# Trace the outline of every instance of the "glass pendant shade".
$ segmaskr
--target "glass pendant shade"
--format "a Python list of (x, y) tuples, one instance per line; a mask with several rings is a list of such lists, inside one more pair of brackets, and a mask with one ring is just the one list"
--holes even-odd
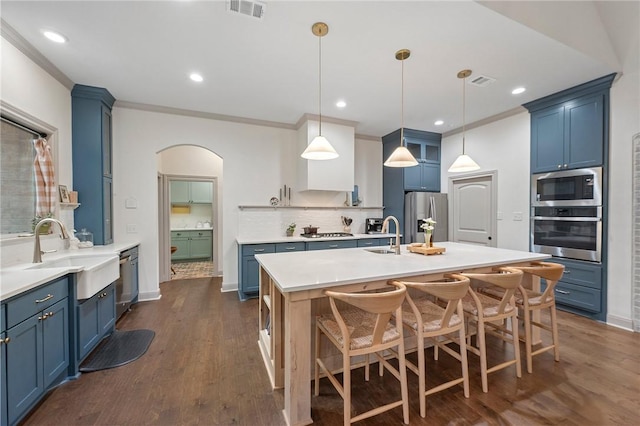
[(312, 141), (301, 155), (301, 157), (310, 160), (328, 160), (337, 158), (339, 156), (333, 147), (325, 137), (321, 135), (317, 135)]
[(465, 172), (474, 171), (480, 169), (480, 167), (472, 158), (465, 154), (462, 154), (455, 160), (453, 164), (449, 167), (448, 172)]
[(394, 151), (384, 163), (384, 166), (391, 167), (410, 167), (418, 165), (418, 162), (405, 146), (398, 146)]

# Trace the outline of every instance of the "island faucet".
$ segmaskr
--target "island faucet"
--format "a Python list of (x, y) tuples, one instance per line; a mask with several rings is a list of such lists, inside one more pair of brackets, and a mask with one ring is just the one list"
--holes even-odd
[(40, 227), (45, 223), (49, 222), (52, 223), (57, 223), (60, 228), (61, 232), (60, 236), (64, 241), (64, 247), (65, 249), (69, 248), (70, 242), (69, 236), (62, 222), (54, 218), (44, 218), (37, 223), (34, 229), (34, 233), (35, 241), (34, 248), (33, 263), (42, 263), (42, 256), (45, 252), (41, 251), (41, 248), (39, 232)]
[(390, 248), (395, 250), (395, 255), (400, 255), (400, 232), (399, 223), (396, 217), (390, 215), (385, 218), (382, 225), (382, 233), (387, 233), (389, 220), (393, 220), (395, 224), (396, 232), (395, 241), (395, 245), (392, 243)]

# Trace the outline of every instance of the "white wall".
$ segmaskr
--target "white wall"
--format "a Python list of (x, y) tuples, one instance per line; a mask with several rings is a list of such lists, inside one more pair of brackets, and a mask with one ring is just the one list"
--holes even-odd
[[(222, 211), (221, 249), (224, 290), (237, 289), (237, 246), (235, 240), (239, 233), (239, 205), (267, 205), (271, 197), (278, 196), (279, 189), (285, 184), (293, 187), (292, 202), (299, 205), (326, 205), (341, 206), (345, 199), (345, 193), (306, 192), (302, 194), (296, 191), (297, 132), (293, 130), (234, 123), (115, 107), (113, 111), (114, 163), (114, 234), (116, 240), (127, 238), (126, 224), (137, 223), (141, 251), (140, 290), (142, 298), (153, 298), (158, 296), (158, 245), (157, 184), (156, 179), (158, 168), (157, 153), (176, 144), (196, 145), (207, 149), (221, 157), (224, 165), (224, 188), (221, 192), (219, 201)], [(362, 152), (362, 162), (356, 152), (356, 168), (358, 175), (371, 180), (358, 184), (365, 195), (372, 202), (381, 200), (380, 188), (381, 176), (380, 163), (369, 163), (370, 159), (381, 158), (381, 142), (364, 141), (357, 144), (357, 150)], [(123, 200), (131, 196), (138, 200), (138, 209), (125, 209)]]
[(610, 165), (609, 173), (610, 185), (609, 197), (608, 270), (608, 301), (607, 322), (612, 324), (631, 329), (632, 308), (633, 262), (632, 256), (633, 248), (633, 196), (633, 181), (632, 177), (633, 157), (632, 136), (640, 131), (640, 74), (636, 66), (635, 70), (624, 74), (614, 83), (611, 92)]
[[(72, 186), (71, 123), (71, 99), (69, 90), (25, 56), (10, 43), (1, 38), (0, 85), (2, 89), (0, 95), (3, 102), (49, 127), (56, 129), (53, 139), (54, 143), (54, 156), (57, 162), (56, 174), (57, 184), (65, 184), (70, 190)], [(11, 241), (10, 248), (6, 242), (2, 242), (2, 252), (1, 265), (6, 265), (32, 261), (33, 239), (29, 238), (21, 241)], [(65, 224), (68, 229), (73, 229), (73, 215), (72, 210), (58, 211), (59, 217)], [(46, 236), (43, 240), (43, 249), (48, 250), (60, 247), (59, 239)]]
[[(497, 221), (497, 247), (529, 251), (529, 187), (530, 151), (529, 147), (530, 133), (530, 120), (528, 111), (524, 112), (489, 124), (466, 131), (465, 144), (465, 152), (479, 164), (482, 171), (497, 170), (498, 213), (503, 219)], [(449, 177), (454, 176), (446, 171), (462, 151), (462, 135), (459, 133), (442, 139), (441, 192), (448, 192)], [(522, 213), (523, 221), (513, 221), (513, 215), (516, 211)]]

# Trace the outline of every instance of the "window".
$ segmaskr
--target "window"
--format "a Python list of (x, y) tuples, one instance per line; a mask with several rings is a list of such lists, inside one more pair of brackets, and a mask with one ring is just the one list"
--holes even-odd
[(35, 215), (35, 188), (33, 164), (35, 152), (32, 141), (36, 135), (13, 124), (3, 119), (1, 122), (0, 137), (0, 234), (13, 234), (31, 231), (32, 220)]

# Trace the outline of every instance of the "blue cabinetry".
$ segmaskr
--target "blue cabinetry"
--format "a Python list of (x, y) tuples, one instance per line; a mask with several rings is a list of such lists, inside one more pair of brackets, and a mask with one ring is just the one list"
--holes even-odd
[(604, 308), (606, 304), (606, 295), (603, 294), (603, 268), (601, 264), (558, 258), (554, 258), (550, 261), (566, 265), (564, 275), (555, 288), (555, 297), (558, 308), (566, 310), (596, 319), (605, 320), (603, 316)]
[(46, 389), (64, 378), (69, 364), (69, 319), (68, 278), (64, 277), (13, 298), (3, 304), (3, 320), (6, 310), (6, 331), (3, 338), (2, 353), (2, 373), (3, 378), (2, 409), (3, 424), (15, 424), (39, 401)]
[(276, 253), (276, 244), (271, 243), (267, 244), (259, 244), (239, 245), (239, 269), (238, 274), (239, 280), (238, 293), (241, 301), (247, 300), (250, 297), (257, 297), (259, 290), (259, 265), (254, 256), (257, 254), (272, 253)]
[[(384, 216), (392, 215), (396, 217), (400, 224), (400, 230), (404, 229), (404, 196), (406, 191), (440, 192), (441, 184), (440, 174), (441, 170), (441, 134), (410, 129), (404, 129), (405, 144), (407, 148), (414, 156), (418, 162), (418, 166), (403, 168), (383, 167), (383, 194)], [(400, 128), (382, 138), (383, 146), (383, 159), (387, 159), (400, 144)]]
[(7, 393), (6, 360), (6, 345), (10, 342), (6, 340), (5, 324), (6, 312), (5, 306), (3, 303), (0, 307), (0, 424), (4, 425), (8, 424), (7, 413)]
[(78, 361), (82, 361), (97, 345), (104, 337), (113, 332), (116, 318), (115, 285), (111, 284), (100, 291), (92, 297), (81, 302), (77, 307), (77, 341)]
[(531, 173), (599, 166), (603, 166), (606, 160), (608, 136), (609, 89), (615, 74), (613, 74), (523, 105), (531, 112)]
[(112, 201), (113, 187), (112, 164), (112, 134), (111, 109), (116, 99), (106, 89), (80, 85), (75, 85), (71, 93), (72, 97), (72, 131), (73, 187), (79, 194), (81, 206), (74, 211), (75, 225), (77, 229), (86, 228), (92, 232), (94, 237), (94, 244), (101, 245), (113, 243), (113, 214)]
[(353, 248), (357, 247), (357, 240), (343, 240), (337, 241), (318, 241), (310, 242), (306, 243), (306, 251), (317, 250), (339, 249), (348, 248)]

